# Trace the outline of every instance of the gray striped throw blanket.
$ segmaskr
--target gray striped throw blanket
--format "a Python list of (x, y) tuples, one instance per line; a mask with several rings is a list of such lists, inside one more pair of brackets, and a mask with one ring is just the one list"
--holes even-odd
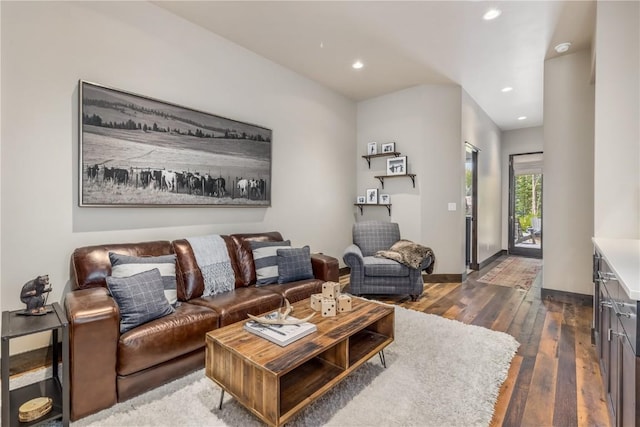
[(209, 296), (228, 291), (233, 290), (235, 286), (235, 278), (225, 242), (220, 235), (209, 235), (205, 236), (194, 237), (186, 239), (189, 243), (194, 253), (195, 258), (203, 276), (205, 289), (202, 296)]

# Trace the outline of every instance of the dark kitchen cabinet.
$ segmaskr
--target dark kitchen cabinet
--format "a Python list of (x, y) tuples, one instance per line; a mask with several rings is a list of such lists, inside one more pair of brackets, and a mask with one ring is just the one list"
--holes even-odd
[(597, 248), (594, 255), (594, 334), (606, 396), (614, 425), (619, 427), (624, 426), (640, 426), (640, 409), (637, 388), (640, 383), (640, 373), (638, 351), (637, 321), (638, 301), (630, 299), (621, 283), (620, 279), (612, 269), (601, 252)]

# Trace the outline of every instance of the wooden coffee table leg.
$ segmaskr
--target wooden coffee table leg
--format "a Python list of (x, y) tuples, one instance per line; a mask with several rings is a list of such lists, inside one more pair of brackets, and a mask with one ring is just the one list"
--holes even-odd
[(222, 405), (224, 396), (224, 389), (221, 389), (220, 399), (218, 407), (218, 410), (220, 410), (222, 409)]
[(386, 360), (384, 355), (384, 351), (382, 350), (378, 353), (380, 358), (381, 364), (382, 364), (385, 369), (386, 367)]

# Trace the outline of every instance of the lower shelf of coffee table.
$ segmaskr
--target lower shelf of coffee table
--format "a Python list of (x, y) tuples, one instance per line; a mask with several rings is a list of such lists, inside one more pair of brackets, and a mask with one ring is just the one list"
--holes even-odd
[(357, 367), (364, 363), (390, 343), (392, 338), (370, 330), (362, 330), (342, 342), (337, 344), (320, 355), (302, 364), (280, 378), (280, 423), (285, 422), (300, 410), (319, 397), (348, 375)]
[(362, 362), (367, 360), (378, 352), (376, 349), (386, 346), (386, 342), (390, 339), (388, 336), (367, 330), (364, 330), (359, 333), (349, 338), (349, 365), (352, 366), (358, 362)]
[(281, 378), (280, 383), (280, 410), (282, 414), (285, 414), (293, 409), (302, 402), (306, 401), (309, 397), (329, 384), (345, 371), (344, 369), (333, 365), (319, 358), (314, 358)]

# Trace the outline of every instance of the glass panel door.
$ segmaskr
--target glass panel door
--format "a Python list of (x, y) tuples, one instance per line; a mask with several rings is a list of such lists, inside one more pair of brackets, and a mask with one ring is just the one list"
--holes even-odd
[(509, 249), (510, 253), (542, 258), (543, 234), (542, 225), (543, 157), (543, 153), (529, 153), (510, 156), (510, 178)]

